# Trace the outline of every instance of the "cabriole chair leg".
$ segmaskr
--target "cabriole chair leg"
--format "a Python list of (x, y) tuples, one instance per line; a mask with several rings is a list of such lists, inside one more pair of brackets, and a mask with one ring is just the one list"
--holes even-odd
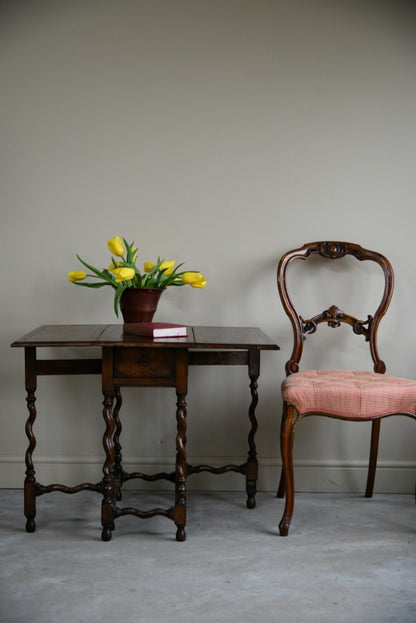
[[(294, 497), (295, 493), (294, 482), (293, 455), (293, 448), (295, 428), (298, 419), (298, 415), (296, 409), (289, 405), (285, 405), (285, 408), (282, 422), (281, 437), (282, 471), (281, 484), (284, 488), (285, 492), (285, 506), (282, 518), (279, 524), (279, 528), (280, 536), (287, 536), (288, 534), (294, 508)], [(281, 487), (279, 484), (279, 491), (281, 491)]]

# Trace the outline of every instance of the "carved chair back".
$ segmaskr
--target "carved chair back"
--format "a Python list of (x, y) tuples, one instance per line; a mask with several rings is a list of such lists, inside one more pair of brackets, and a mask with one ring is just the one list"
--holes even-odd
[[(377, 348), (377, 333), (380, 321), (385, 314), (390, 303), (393, 291), (394, 279), (393, 270), (389, 261), (381, 254), (367, 249), (353, 243), (334, 241), (322, 241), (308, 243), (297, 249), (287, 252), (280, 260), (277, 274), (279, 294), (285, 311), (289, 317), (293, 328), (294, 344), (291, 357), (286, 364), (286, 375), (298, 372), (303, 350), (303, 344), (307, 336), (316, 332), (319, 324), (325, 323), (332, 328), (336, 328), (345, 323), (351, 326), (354, 334), (362, 335), (369, 344), (370, 351), (373, 362), (374, 372), (384, 373), (386, 368), (384, 362), (380, 359)], [(374, 315), (368, 315), (366, 321), (347, 314), (335, 305), (333, 305), (310, 319), (304, 320), (296, 311), (288, 292), (287, 283), (287, 270), (290, 263), (297, 259), (305, 260), (317, 254), (327, 260), (334, 261), (349, 255), (360, 261), (370, 260), (375, 262), (381, 267), (384, 277), (384, 288), (383, 295)]]

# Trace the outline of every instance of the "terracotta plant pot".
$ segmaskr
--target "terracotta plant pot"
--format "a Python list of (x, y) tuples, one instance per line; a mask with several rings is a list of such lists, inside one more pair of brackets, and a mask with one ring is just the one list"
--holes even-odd
[(120, 297), (120, 309), (123, 317), (124, 323), (138, 323), (151, 322), (156, 311), (159, 300), (164, 288), (127, 288)]

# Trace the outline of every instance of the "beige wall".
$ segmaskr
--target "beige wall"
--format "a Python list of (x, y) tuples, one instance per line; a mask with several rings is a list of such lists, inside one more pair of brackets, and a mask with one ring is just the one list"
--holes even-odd
[[(26, 416), (22, 350), (9, 349), (10, 342), (41, 323), (114, 323), (111, 291), (90, 291), (67, 284), (66, 271), (79, 268), (75, 252), (100, 267), (107, 264), (106, 240), (118, 234), (136, 242), (142, 260), (162, 255), (203, 271), (209, 282), (205, 291), (174, 289), (165, 293), (157, 319), (197, 324), (260, 326), (281, 344), (281, 353), (264, 353), (260, 386), (258, 449), (261, 466), (260, 488), (272, 491), (276, 487), (280, 463), (278, 439), (281, 406), (279, 388), (291, 347), (290, 326), (277, 297), (274, 274), (279, 256), (287, 249), (311, 240), (329, 238), (351, 240), (386, 253), (396, 269), (396, 288), (390, 315), (381, 328), (380, 349), (391, 374), (416, 378), (414, 235), (416, 228), (415, 196), (416, 94), (414, 10), (409, 2), (301, 0), (230, 0), (10, 1), (3, 2), (0, 22), (1, 146), (1, 252), (2, 270), (0, 487), (15, 487), (23, 484)], [(39, 381), (36, 462), (40, 479), (74, 481), (97, 477), (103, 460), (100, 382), (98, 378), (43, 378)], [(246, 451), (248, 379), (242, 369), (192, 369), (189, 394), (188, 449), (191, 460), (216, 463), (243, 460)], [(298, 428), (296, 448), (298, 489), (355, 491), (363, 489), (370, 426), (310, 419)], [(173, 463), (174, 397), (170, 390), (125, 390), (123, 450), (127, 464), (151, 469)], [(377, 491), (411, 491), (414, 485), (415, 433), (413, 421), (403, 418), (383, 423)], [(239, 478), (202, 475), (191, 480), (194, 487), (243, 487)], [(340, 337), (348, 366), (357, 355), (356, 344)], [(352, 289), (354, 302), (368, 293), (364, 283)], [(316, 361), (320, 366), (325, 348), (320, 350)]]

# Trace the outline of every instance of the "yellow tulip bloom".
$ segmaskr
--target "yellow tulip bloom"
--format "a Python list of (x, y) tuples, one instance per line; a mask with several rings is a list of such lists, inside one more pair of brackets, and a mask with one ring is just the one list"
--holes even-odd
[(152, 262), (147, 261), (145, 262), (144, 263), (144, 272), (146, 273), (150, 272), (150, 270), (156, 265)]
[(117, 283), (128, 280), (133, 279), (135, 275), (135, 271), (133, 268), (123, 267), (119, 267), (121, 268), (116, 268), (112, 271), (113, 273), (116, 277), (116, 281)]
[(189, 284), (192, 287), (199, 288), (203, 288), (206, 286), (207, 282), (203, 275), (197, 272), (185, 272), (182, 276), (182, 280), (185, 284)]
[(110, 252), (115, 255), (118, 256), (122, 257), (124, 254), (124, 246), (119, 236), (116, 236), (107, 242)]
[(175, 261), (163, 261), (160, 266), (160, 270), (165, 270), (165, 274), (170, 274), (173, 272), (173, 268), (175, 263)]
[(69, 277), (69, 281), (72, 282), (80, 281), (86, 278), (87, 274), (86, 272), (82, 270), (77, 270), (79, 271), (70, 271), (67, 273)]
[(117, 260), (116, 264), (112, 263), (108, 266), (108, 270), (112, 271), (117, 268), (117, 267), (122, 266), (122, 262), (118, 261)]

